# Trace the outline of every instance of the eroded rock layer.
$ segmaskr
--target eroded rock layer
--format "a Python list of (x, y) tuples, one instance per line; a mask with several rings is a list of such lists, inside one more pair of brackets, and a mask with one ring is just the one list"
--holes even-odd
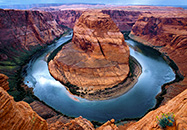
[(13, 98), (1, 87), (0, 88), (0, 129), (3, 130), (8, 130), (12, 129), (17, 130), (34, 130), (38, 129), (47, 130), (47, 122), (39, 116), (32, 109), (27, 103), (22, 101), (18, 102), (15, 102)]
[(182, 11), (184, 12), (178, 12), (172, 13), (172, 12), (165, 14), (154, 14), (141, 16), (138, 20), (133, 27), (131, 32), (130, 35), (131, 38), (144, 44), (152, 47), (158, 50), (163, 53), (176, 63), (176, 65), (170, 61), (167, 62), (175, 69), (175, 70), (177, 74), (177, 80), (183, 79), (182, 81), (169, 85), (165, 86), (167, 92), (166, 93), (163, 97), (164, 97), (163, 104), (177, 95), (187, 88), (187, 65), (186, 67), (187, 61), (187, 11)]
[(176, 97), (169, 101), (164, 105), (155, 110), (150, 112), (140, 120), (137, 122), (131, 125), (127, 128), (125, 129), (130, 130), (160, 130), (162, 129), (159, 125), (157, 117), (161, 117), (162, 113), (166, 114), (167, 113), (174, 113), (175, 117), (174, 116), (175, 122), (173, 123), (173, 127), (168, 127), (168, 130), (185, 130), (187, 127), (187, 92), (187, 88), (185, 91), (178, 95)]
[[(34, 102), (30, 104), (33, 106), (31, 106), (27, 103), (23, 101), (15, 102), (12, 96), (11, 96), (5, 91), (9, 86), (7, 81), (8, 77), (3, 74), (0, 73), (0, 129), (3, 130), (45, 130), (50, 129), (48, 130), (67, 129), (71, 129), (75, 130), (79, 129), (84, 130), (94, 130), (94, 128), (91, 122), (81, 117), (75, 118), (76, 119), (67, 120), (64, 122), (63, 118), (66, 118), (61, 115), (57, 117), (54, 117), (58, 115), (51, 109), (44, 105), (41, 105), (42, 103), (38, 101), (34, 101)], [(47, 118), (51, 121), (46, 122), (46, 120), (39, 116), (37, 113), (38, 113), (45, 118)], [(53, 115), (53, 120), (49, 118), (52, 117)], [(34, 108), (35, 111), (33, 111)]]
[(65, 29), (64, 29), (58, 25), (52, 14), (48, 12), (31, 11), (11, 10), (6, 10), (0, 9), (0, 72), (6, 74), (9, 78), (10, 83), (10, 87), (15, 86), (15, 82), (18, 81), (16, 75), (20, 70), (22, 64), (23, 65), (29, 57), (30, 56), (38, 50), (50, 43), (56, 38), (63, 34)]
[(81, 16), (76, 24), (74, 28), (74, 32), (72, 42), (64, 46), (61, 51), (57, 54), (53, 60), (49, 62), (49, 70), (53, 77), (62, 82), (66, 84), (69, 83), (88, 90), (94, 90), (108, 88), (118, 84), (124, 80), (127, 76), (129, 72), (129, 49), (125, 42), (122, 34), (118, 28), (109, 16), (100, 12), (84, 12)]

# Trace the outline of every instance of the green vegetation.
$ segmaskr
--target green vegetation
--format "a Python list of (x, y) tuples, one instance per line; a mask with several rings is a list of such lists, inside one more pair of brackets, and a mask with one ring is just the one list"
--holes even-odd
[(172, 113), (168, 113), (166, 114), (162, 113), (162, 117), (160, 119), (158, 116), (156, 117), (158, 120), (159, 125), (163, 128), (166, 128), (166, 126), (173, 126), (174, 120), (174, 114)]
[(124, 37), (126, 40), (130, 38), (129, 37), (130, 31), (122, 31), (122, 33), (124, 36)]

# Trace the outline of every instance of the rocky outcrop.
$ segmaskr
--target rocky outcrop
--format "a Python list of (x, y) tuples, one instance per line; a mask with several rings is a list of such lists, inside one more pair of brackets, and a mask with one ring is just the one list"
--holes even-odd
[(9, 90), (9, 86), (8, 77), (5, 75), (0, 73), (0, 86), (5, 90)]
[[(50, 44), (54, 39), (59, 37), (64, 33), (65, 29), (59, 26), (51, 13), (47, 12), (32, 11), (10, 10), (4, 10), (0, 9), (0, 72), (5, 74), (9, 77), (10, 85), (10, 91), (16, 90), (15, 89), (16, 85), (19, 80), (18, 77), (21, 67), (27, 60), (28, 62), (29, 57), (39, 49), (40, 49), (48, 44)], [(17, 91), (17, 96), (21, 94)]]
[(176, 97), (169, 101), (164, 105), (155, 110), (150, 112), (140, 120), (137, 122), (131, 125), (126, 129), (129, 130), (159, 130), (163, 129), (159, 126), (158, 119), (155, 117), (161, 117), (162, 113), (174, 113), (175, 117), (174, 116), (175, 123), (174, 121), (173, 127), (168, 127), (168, 130), (170, 129), (173, 130), (185, 130), (187, 127), (187, 92), (187, 88), (185, 91), (178, 95)]
[(186, 54), (187, 48), (186, 44), (187, 42), (187, 11), (182, 11), (184, 12), (178, 12), (165, 14), (145, 15), (140, 17), (133, 27), (131, 32), (130, 35), (131, 38), (144, 44), (152, 47), (158, 50), (167, 56), (175, 62), (169, 61), (167, 60), (169, 64), (173, 67), (177, 74), (177, 79), (178, 81), (182, 79), (184, 79), (182, 81), (169, 85), (165, 85), (166, 93), (166, 94), (162, 96), (164, 97), (163, 104), (177, 95), (187, 88), (187, 66), (186, 68), (187, 61), (186, 56), (187, 58), (187, 52)]
[(115, 120), (114, 119), (110, 119), (112, 120), (108, 121), (101, 126), (96, 129), (97, 130), (119, 130), (117, 126), (114, 124)]
[(17, 130), (34, 130), (38, 129), (47, 130), (47, 122), (39, 116), (32, 109), (27, 103), (22, 101), (18, 102), (15, 102), (13, 98), (2, 88), (0, 86), (0, 129), (3, 130), (8, 130), (12, 129)]
[(74, 28), (74, 33), (73, 37), (72, 42), (64, 46), (61, 51), (57, 54), (53, 60), (49, 62), (49, 70), (53, 77), (65, 84), (69, 83), (87, 91), (99, 90), (112, 87), (123, 81), (127, 76), (129, 72), (129, 49), (124, 40), (124, 38), (115, 24), (109, 16), (100, 12), (95, 13), (93, 12), (84, 12), (79, 19)]
[(80, 116), (81, 117), (76, 118), (72, 120), (68, 123), (64, 124), (61, 122), (57, 121), (57, 122), (50, 125), (49, 126), (49, 130), (58, 130), (62, 129), (69, 130), (95, 130), (95, 129), (92, 123), (86, 119), (85, 119)]
[[(15, 102), (12, 96), (11, 96), (1, 87), (4, 87), (4, 83), (7, 84), (7, 76), (0, 74), (1, 78), (0, 83), (0, 129), (3, 130), (11, 130), (9, 129), (18, 130), (47, 130), (47, 129), (51, 130), (64, 129), (71, 129), (78, 130), (76, 129), (87, 130), (93, 130), (95, 129), (92, 123), (89, 121), (81, 117), (76, 118), (71, 120), (70, 119), (64, 123), (63, 116), (58, 115), (58, 117), (52, 117), (56, 119), (48, 119), (49, 124), (44, 119), (40, 117), (37, 113), (39, 113), (45, 118), (50, 118), (50, 116), (52, 116), (56, 115), (54, 111), (43, 104), (43, 113), (42, 110), (37, 108), (41, 106), (41, 105), (42, 104), (37, 101), (31, 103), (33, 109), (31, 107), (30, 105), (23, 101)], [(36, 112), (32, 110), (36, 110)], [(38, 111), (41, 110), (40, 112)], [(50, 121), (53, 120), (52, 122)]]

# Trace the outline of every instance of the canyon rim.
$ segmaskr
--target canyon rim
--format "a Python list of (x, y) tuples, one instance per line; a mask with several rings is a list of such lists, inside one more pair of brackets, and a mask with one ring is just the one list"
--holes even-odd
[[(151, 6), (110, 6), (106, 7), (102, 5), (62, 5), (60, 6), (55, 6), (38, 8), (34, 8), (30, 10), (22, 10), (0, 9), (0, 74), (0, 90), (0, 127), (2, 130), (9, 129), (82, 129), (97, 129), (101, 130), (108, 129), (161, 129), (157, 120), (156, 116), (161, 116), (162, 113), (175, 113), (175, 121), (172, 128), (182, 130), (187, 128), (187, 99), (186, 59), (187, 27), (187, 11), (183, 8)], [(59, 60), (63, 63), (60, 67), (64, 67), (60, 72), (74, 77), (67, 76), (62, 82), (68, 81), (77, 86), (82, 86), (86, 87), (90, 84), (95, 84), (95, 89), (100, 88), (102, 82), (109, 83), (102, 88), (111, 87), (121, 82), (128, 76), (129, 70), (128, 66), (129, 60), (129, 52), (128, 47), (125, 43), (122, 32), (126, 33), (130, 31), (130, 38), (141, 43), (154, 48), (160, 51), (177, 75), (176, 80), (161, 87), (163, 91), (157, 97), (161, 102), (158, 108), (147, 113), (142, 119), (120, 125), (115, 125), (115, 120), (112, 119), (97, 128), (89, 121), (83, 117), (79, 117), (74, 119), (67, 117), (51, 108), (37, 99), (26, 85), (20, 85), (21, 78), (20, 73), (21, 69), (28, 61), (33, 54), (45, 47), (53, 41), (61, 36), (66, 34), (68, 28), (74, 27), (74, 33), (72, 42), (65, 45), (59, 53), (54, 59), (49, 62), (49, 67)], [(97, 71), (105, 71), (101, 69), (95, 69), (91, 74), (81, 75), (80, 71), (85, 72), (89, 72), (90, 67), (82, 67), (86, 64), (92, 67), (96, 65), (92, 61), (101, 61), (100, 65), (108, 67), (105, 73), (104, 80), (101, 74), (96, 84), (86, 78), (98, 78), (92, 74), (98, 75)], [(74, 68), (68, 64), (80, 60), (84, 60), (83, 64), (79, 64)], [(62, 53), (66, 57), (76, 56), (70, 60), (61, 60)], [(95, 13), (83, 13), (89, 7), (93, 9)], [(117, 74), (108, 72), (111, 68), (116, 69)], [(95, 18), (100, 20), (101, 24), (95, 23)], [(119, 77), (108, 80), (112, 75)], [(84, 83), (80, 83), (78, 79), (83, 78)], [(83, 20), (84, 16), (90, 18), (89, 20)], [(96, 28), (102, 30), (92, 32)], [(85, 68), (83, 69), (77, 68), (77, 66)], [(58, 75), (56, 79), (60, 80)], [(102, 12), (97, 15), (98, 11)], [(56, 71), (53, 75), (58, 74)], [(110, 26), (101, 23), (106, 23)], [(122, 56), (127, 58), (123, 59)]]

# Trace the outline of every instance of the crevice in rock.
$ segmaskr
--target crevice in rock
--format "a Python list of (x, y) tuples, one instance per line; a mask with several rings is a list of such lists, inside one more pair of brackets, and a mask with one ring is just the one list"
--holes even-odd
[(105, 55), (103, 51), (102, 47), (99, 41), (100, 40), (97, 40), (102, 54), (105, 58)]

